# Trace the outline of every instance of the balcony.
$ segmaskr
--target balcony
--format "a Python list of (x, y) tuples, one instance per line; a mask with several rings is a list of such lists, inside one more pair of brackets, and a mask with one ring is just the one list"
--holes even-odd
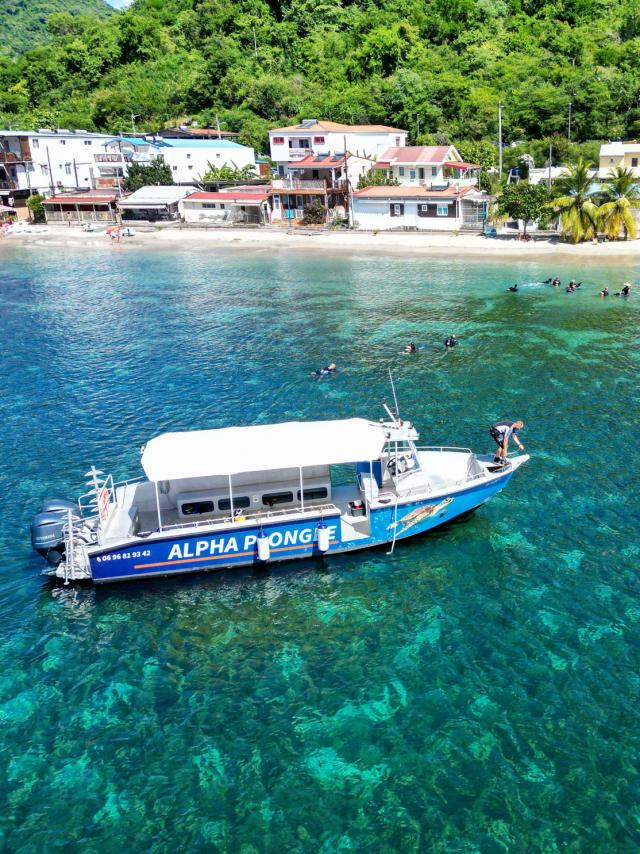
[(274, 179), (272, 179), (272, 189), (288, 190), (303, 189), (314, 189), (324, 191), (325, 187), (325, 182), (322, 180), (309, 180), (297, 179), (289, 177)]
[(313, 153), (312, 148), (289, 148), (288, 155), (290, 160), (294, 160), (301, 159)]
[(123, 160), (126, 162), (131, 160), (131, 156), (124, 153), (122, 154), (119, 153), (115, 154), (95, 154), (94, 157), (96, 163), (117, 163), (122, 164)]
[(0, 154), (0, 164), (15, 164), (25, 162), (30, 162), (32, 159), (30, 155), (25, 156), (16, 154), (13, 152), (6, 152), (2, 151)]
[(0, 181), (0, 190), (15, 190), (19, 189), (17, 181)]

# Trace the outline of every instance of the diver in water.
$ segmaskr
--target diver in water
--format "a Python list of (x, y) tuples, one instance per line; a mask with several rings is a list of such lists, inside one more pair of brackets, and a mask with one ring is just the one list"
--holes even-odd
[(561, 282), (559, 278), (557, 277), (555, 277), (552, 281), (551, 283), (553, 287), (559, 287), (561, 284)]
[(507, 291), (513, 293), (518, 292), (518, 285), (517, 283), (508, 287)]
[(616, 296), (628, 297), (630, 292), (630, 283), (626, 282), (625, 282), (620, 292), (616, 292)]
[(600, 292), (599, 297), (603, 298), (607, 297), (609, 294), (609, 290), (607, 286), (605, 286)]
[(410, 344), (405, 345), (404, 352), (408, 354), (412, 354), (417, 352), (418, 349), (416, 344), (413, 342), (408, 343)]
[(452, 334), (445, 339), (444, 344), (445, 348), (451, 348), (456, 347), (458, 343), (456, 335)]
[(329, 376), (335, 374), (337, 369), (335, 364), (333, 362), (327, 366), (323, 368), (311, 372), (311, 376), (318, 377), (324, 377)]

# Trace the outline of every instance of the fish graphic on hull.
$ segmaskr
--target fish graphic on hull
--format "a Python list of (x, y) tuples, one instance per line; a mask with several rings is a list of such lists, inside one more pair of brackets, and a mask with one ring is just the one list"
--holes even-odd
[(392, 523), (388, 526), (388, 530), (396, 529), (396, 535), (403, 533), (410, 528), (416, 525), (422, 521), (435, 515), (446, 508), (454, 499), (451, 496), (437, 504), (420, 507), (413, 510), (397, 521)]

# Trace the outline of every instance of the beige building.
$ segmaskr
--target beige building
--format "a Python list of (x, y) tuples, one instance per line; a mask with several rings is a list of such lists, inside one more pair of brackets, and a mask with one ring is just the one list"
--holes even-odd
[(606, 177), (611, 170), (617, 167), (628, 168), (633, 170), (635, 175), (640, 176), (640, 142), (634, 141), (604, 143), (600, 148), (599, 165), (599, 177)]

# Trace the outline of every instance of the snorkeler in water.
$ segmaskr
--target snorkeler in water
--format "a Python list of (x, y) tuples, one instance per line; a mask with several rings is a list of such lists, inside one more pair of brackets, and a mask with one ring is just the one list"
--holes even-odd
[(513, 293), (518, 292), (518, 285), (517, 283), (513, 285), (508, 287), (507, 291)]
[(329, 376), (335, 374), (337, 369), (335, 364), (333, 362), (327, 366), (323, 368), (311, 372), (311, 376), (318, 377), (324, 377)]
[(451, 334), (445, 339), (444, 344), (445, 348), (452, 348), (457, 346), (458, 342), (457, 338), (455, 334)]

